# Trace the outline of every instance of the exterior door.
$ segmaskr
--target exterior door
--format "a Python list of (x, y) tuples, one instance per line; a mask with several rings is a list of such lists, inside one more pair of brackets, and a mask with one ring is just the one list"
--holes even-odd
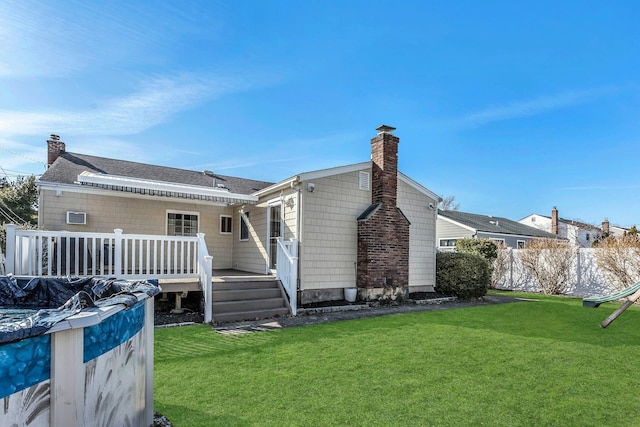
[(282, 228), (281, 205), (277, 204), (278, 205), (272, 205), (268, 207), (268, 226), (269, 268), (272, 272), (276, 270), (277, 260), (277, 242), (278, 238), (282, 237)]

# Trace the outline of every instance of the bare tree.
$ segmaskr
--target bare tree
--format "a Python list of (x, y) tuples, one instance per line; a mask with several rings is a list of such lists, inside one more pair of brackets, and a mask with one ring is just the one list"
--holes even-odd
[(575, 258), (575, 252), (568, 242), (556, 239), (534, 239), (527, 242), (525, 246), (525, 250), (521, 251), (519, 255), (522, 263), (525, 267), (537, 281), (543, 293), (549, 295), (561, 294), (569, 285), (571, 277), (571, 266)]
[(498, 285), (503, 282), (509, 269), (510, 261), (510, 251), (506, 245), (502, 242), (497, 242), (497, 252), (496, 250), (497, 255), (495, 259), (493, 260), (492, 265), (491, 285), (494, 289)]
[(630, 233), (626, 233), (625, 235), (618, 237), (611, 236), (598, 243), (595, 255), (597, 263), (607, 281), (617, 289), (621, 290), (635, 283), (640, 280), (640, 236)]
[(456, 211), (458, 210), (460, 205), (459, 203), (455, 203), (455, 196), (451, 195), (452, 196), (448, 196), (444, 197), (442, 201), (438, 204), (438, 208), (441, 210), (449, 210)]

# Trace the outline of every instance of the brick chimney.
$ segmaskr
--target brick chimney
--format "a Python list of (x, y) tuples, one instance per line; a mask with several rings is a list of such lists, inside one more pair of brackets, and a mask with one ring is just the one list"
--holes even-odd
[(378, 134), (371, 140), (372, 176), (371, 204), (357, 219), (358, 225), (357, 286), (359, 290), (359, 298), (367, 300), (404, 298), (408, 296), (409, 260), (409, 231), (410, 223), (397, 206), (398, 159), (397, 155), (399, 140), (393, 133), (395, 128), (383, 125), (377, 128)]
[(379, 132), (377, 136), (371, 140), (372, 176), (372, 203), (383, 203), (395, 207), (397, 203), (397, 181), (398, 159), (397, 155), (398, 151), (399, 138), (392, 134), (395, 128), (383, 125), (375, 129)]
[(64, 153), (66, 148), (64, 142), (60, 141), (60, 137), (54, 134), (50, 134), (50, 139), (47, 140), (48, 149), (48, 153), (47, 168), (51, 166), (61, 153)]
[(558, 211), (555, 205), (552, 209), (551, 218), (551, 233), (554, 234), (558, 235), (559, 231), (558, 224)]
[(610, 232), (610, 224), (607, 217), (606, 217), (602, 223), (601, 230), (602, 228), (602, 236), (606, 238), (607, 237), (609, 236)]

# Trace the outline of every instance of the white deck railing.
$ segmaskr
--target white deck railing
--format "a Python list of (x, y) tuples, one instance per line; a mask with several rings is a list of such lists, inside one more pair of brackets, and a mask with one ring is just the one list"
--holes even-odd
[(204, 239), (204, 234), (200, 233), (197, 237), (125, 234), (119, 228), (112, 233), (96, 233), (30, 230), (21, 230), (9, 223), (6, 227), (7, 236), (5, 268), (7, 274), (35, 276), (66, 276), (71, 275), (88, 276), (109, 276), (121, 279), (199, 279), (202, 287), (205, 300), (205, 322), (211, 322), (211, 296), (212, 258), (208, 253)]
[(296, 315), (297, 311), (297, 289), (298, 267), (298, 242), (295, 238), (285, 242), (281, 237), (277, 241), (277, 279), (280, 280), (288, 296), (292, 315)]

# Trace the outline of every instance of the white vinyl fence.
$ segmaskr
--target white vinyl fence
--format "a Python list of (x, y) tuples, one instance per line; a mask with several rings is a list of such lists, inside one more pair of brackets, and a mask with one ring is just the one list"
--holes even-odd
[[(572, 265), (571, 280), (565, 287), (564, 294), (579, 297), (584, 297), (596, 295), (607, 295), (618, 291), (614, 285), (608, 282), (598, 266), (595, 255), (596, 251), (607, 249), (576, 248), (576, 255)], [(506, 271), (496, 285), (497, 289), (531, 292), (541, 292), (540, 286), (523, 265), (519, 255), (527, 249), (507, 249), (508, 253)]]

